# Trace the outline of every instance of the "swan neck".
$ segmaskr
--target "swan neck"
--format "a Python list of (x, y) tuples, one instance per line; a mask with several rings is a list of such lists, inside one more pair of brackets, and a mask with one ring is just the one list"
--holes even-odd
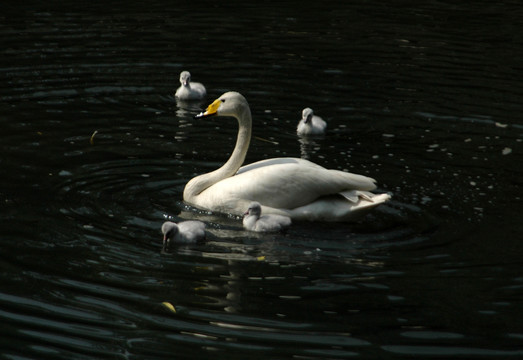
[(235, 148), (227, 162), (219, 169), (223, 171), (223, 178), (233, 176), (242, 165), (244, 161), (250, 144), (252, 123), (251, 113), (248, 107), (239, 113), (236, 117), (238, 121), (239, 127)]
[(228, 161), (220, 168), (212, 172), (198, 176), (188, 182), (184, 190), (184, 200), (190, 203), (194, 203), (194, 200), (198, 195), (211, 186), (224, 179), (234, 175), (244, 162), (249, 146), (251, 137), (252, 119), (250, 110), (247, 106), (234, 115), (238, 120), (239, 128), (235, 147)]

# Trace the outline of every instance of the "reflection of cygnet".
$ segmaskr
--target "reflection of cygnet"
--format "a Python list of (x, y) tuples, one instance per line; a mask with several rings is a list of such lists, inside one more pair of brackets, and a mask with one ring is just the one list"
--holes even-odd
[(162, 225), (161, 229), (164, 236), (163, 239), (163, 249), (165, 252), (170, 245), (171, 241), (177, 244), (190, 244), (195, 243), (201, 240), (205, 239), (205, 224), (200, 221), (187, 221), (181, 222), (177, 224), (173, 222), (167, 221)]
[(291, 219), (286, 216), (272, 214), (266, 215), (261, 216), (261, 205), (257, 202), (252, 202), (247, 210), (244, 214), (243, 223), (244, 229), (257, 232), (274, 232), (282, 230), (291, 225)]
[(314, 115), (312, 108), (305, 108), (302, 112), (302, 118), (299, 123), (297, 129), (297, 134), (301, 136), (316, 135), (324, 135), (327, 124), (321, 117)]
[(206, 94), (206, 90), (203, 84), (195, 82), (191, 82), (191, 74), (187, 71), (183, 71), (180, 75), (180, 80), (181, 86), (177, 90), (174, 96), (181, 100), (198, 100), (203, 98)]

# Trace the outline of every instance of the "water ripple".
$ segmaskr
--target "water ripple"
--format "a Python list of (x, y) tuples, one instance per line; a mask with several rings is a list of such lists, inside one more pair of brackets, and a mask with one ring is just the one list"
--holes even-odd
[[(1, 356), (12, 359), (41, 358), (63, 359), (196, 358), (297, 358), (480, 357), (519, 357), (522, 278), (518, 221), (521, 180), (521, 83), (520, 49), (515, 38), (522, 9), (514, 4), (433, 3), (416, 6), (356, 1), (332, 8), (317, 5), (301, 7), (264, 4), (221, 4), (205, 9), (189, 3), (182, 5), (127, 3), (124, 10), (89, 1), (76, 10), (52, 1), (30, 7), (6, 6), (2, 17), (3, 55), (0, 60), (0, 121), (5, 136), (0, 144), (1, 261)], [(225, 162), (236, 138), (236, 122), (230, 119), (193, 120), (193, 116), (228, 89), (240, 91), (247, 97), (256, 123), (247, 162), (278, 156), (305, 157), (326, 167), (376, 177), (380, 191), (393, 193), (393, 200), (356, 224), (296, 224), (283, 234), (255, 234), (244, 231), (238, 218), (196, 210), (182, 202), (183, 186), (195, 175), (215, 169)], [(199, 219), (208, 225), (208, 242), (161, 253), (160, 224), (166, 220)], [(179, 72), (187, 69), (208, 87), (209, 96), (201, 102), (187, 103), (173, 99)], [(326, 137), (306, 142), (295, 134), (301, 109), (310, 106), (329, 123)]]

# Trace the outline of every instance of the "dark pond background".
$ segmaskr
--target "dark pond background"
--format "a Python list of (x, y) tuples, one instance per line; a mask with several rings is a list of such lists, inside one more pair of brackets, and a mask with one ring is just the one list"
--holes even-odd
[[(115, 2), (8, 2), (2, 5), (0, 20), (1, 55), (0, 60), (0, 217), (0, 357), (6, 359), (291, 359), (520, 358), (523, 354), (523, 249), (522, 200), (523, 7), (519, 1), (396, 1), (304, 2), (288, 4), (265, 2)], [(286, 234), (257, 235), (243, 231), (239, 219), (201, 212), (183, 205), (182, 187), (193, 176), (219, 167), (232, 151), (238, 125), (231, 118), (193, 120), (193, 116), (228, 89), (242, 92), (250, 103), (255, 124), (248, 162), (276, 156), (304, 156), (328, 168), (348, 170), (377, 178), (380, 191), (392, 192), (394, 200), (355, 224), (296, 223)], [(161, 253), (160, 224), (166, 220), (201, 219), (209, 227), (209, 243)], [(294, 133), (303, 108), (309, 106), (328, 122), (328, 135), (308, 143), (301, 142)], [(208, 98), (197, 103), (177, 103), (173, 97), (182, 69), (207, 86)]]

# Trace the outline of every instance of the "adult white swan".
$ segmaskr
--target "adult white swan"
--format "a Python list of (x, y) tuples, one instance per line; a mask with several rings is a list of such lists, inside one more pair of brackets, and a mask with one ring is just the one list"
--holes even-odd
[(253, 200), (261, 203), (263, 213), (284, 215), (294, 220), (321, 221), (347, 221), (354, 220), (369, 210), (390, 199), (389, 194), (375, 194), (368, 192), (376, 188), (374, 179), (364, 176), (336, 170), (328, 170), (307, 160), (296, 158), (276, 158), (264, 160), (241, 167), (249, 147), (252, 123), (250, 108), (245, 98), (237, 92), (227, 92), (208, 106), (205, 112), (198, 114), (196, 119), (214, 115), (235, 117), (240, 125), (235, 147), (228, 161), (220, 168), (212, 172), (195, 177), (186, 184), (183, 195), (184, 201), (195, 207), (212, 211), (237, 215), (241, 215)]

